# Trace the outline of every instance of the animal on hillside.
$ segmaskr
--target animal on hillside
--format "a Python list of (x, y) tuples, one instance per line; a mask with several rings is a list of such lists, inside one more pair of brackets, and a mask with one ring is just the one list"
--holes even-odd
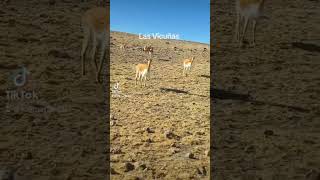
[(140, 64), (136, 65), (136, 72), (135, 81), (135, 85), (137, 85), (137, 81), (141, 81), (140, 82), (141, 87), (142, 85), (146, 86), (147, 77), (150, 73), (150, 71), (152, 59), (148, 59), (150, 60), (147, 60), (147, 64)]
[(194, 61), (195, 57), (194, 56), (190, 59), (185, 59), (183, 62), (183, 75), (186, 76), (187, 76), (187, 74), (191, 71), (192, 65)]
[(153, 53), (153, 47), (151, 46), (144, 46), (143, 48), (143, 52), (147, 53), (151, 56)]

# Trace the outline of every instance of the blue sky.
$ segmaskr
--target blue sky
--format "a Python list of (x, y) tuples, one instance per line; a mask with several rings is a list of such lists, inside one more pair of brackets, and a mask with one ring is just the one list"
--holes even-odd
[(160, 33), (164, 35), (168, 33), (175, 34), (179, 34), (180, 39), (184, 40), (200, 42), (209, 44), (210, 40), (210, 0), (110, 0), (110, 7), (111, 11), (110, 16), (111, 30), (137, 34)]

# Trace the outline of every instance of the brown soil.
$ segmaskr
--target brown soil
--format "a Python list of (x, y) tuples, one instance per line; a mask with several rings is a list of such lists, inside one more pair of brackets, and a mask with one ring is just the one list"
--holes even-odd
[[(81, 73), (80, 52), (82, 33), (80, 26), (80, 16), (87, 9), (95, 5), (95, 1), (87, 2), (74, 2), (66, 0), (46, 1), (11, 1), (7, 4), (1, 2), (0, 15), (0, 90), (1, 94), (0, 99), (0, 168), (11, 167), (17, 170), (16, 174), (33, 180), (58, 179), (74, 179), (78, 180), (91, 179), (104, 179), (106, 175), (107, 119), (105, 115), (106, 111), (104, 107), (103, 86), (95, 82), (95, 75), (93, 69), (89, 65), (87, 76), (82, 77)], [(22, 65), (30, 72), (28, 82), (24, 87), (17, 89), (13, 84), (10, 75)], [(18, 101), (7, 99), (5, 91), (9, 89), (30, 91), (34, 90), (39, 99), (33, 100), (22, 100)], [(14, 112), (14, 107), (18, 105), (24, 106), (20, 111)], [(42, 112), (48, 108), (55, 108), (50, 112)], [(10, 105), (8, 110), (5, 105)], [(34, 108), (28, 110), (25, 108)]]
[[(320, 135), (319, 106), (320, 99), (319, 94), (320, 81), (319, 76), (319, 48), (320, 44), (319, 31), (319, 1), (265, 1), (265, 17), (258, 22), (256, 37), (256, 47), (252, 48), (247, 45), (243, 48), (238, 48), (236, 44), (232, 42), (235, 19), (235, 4), (228, 1), (213, 1), (212, 8), (212, 16), (213, 44), (211, 61), (213, 76), (213, 93), (216, 97), (212, 106), (212, 125), (213, 157), (212, 161), (214, 168), (213, 179), (261, 179), (266, 180), (277, 179), (290, 180), (297, 179), (301, 180), (311, 178), (310, 172), (320, 172), (319, 139)], [(247, 40), (251, 40), (250, 34), (251, 30), (249, 25), (248, 29)]]
[[(209, 52), (202, 53), (204, 48), (210, 49), (206, 44), (172, 40), (141, 40), (135, 35), (117, 32), (111, 32), (111, 87), (118, 81), (120, 85), (120, 97), (114, 95), (111, 99), (111, 166), (113, 170), (112, 179), (138, 178), (147, 179), (209, 179), (209, 157), (206, 153), (209, 149), (210, 124), (209, 97), (210, 72), (209, 65)], [(151, 66), (151, 75), (146, 87), (135, 86), (135, 64), (145, 63), (144, 58), (153, 60)], [(187, 78), (182, 75), (182, 60), (195, 56), (194, 66)], [(154, 53), (151, 57), (140, 50), (146, 43), (154, 47)], [(125, 43), (128, 47), (124, 50), (118, 47)], [(135, 166), (131, 169), (127, 167), (129, 162)], [(188, 153), (192, 153), (194, 158), (187, 157)], [(177, 47), (176, 52), (172, 47)], [(203, 166), (207, 172), (203, 172)]]

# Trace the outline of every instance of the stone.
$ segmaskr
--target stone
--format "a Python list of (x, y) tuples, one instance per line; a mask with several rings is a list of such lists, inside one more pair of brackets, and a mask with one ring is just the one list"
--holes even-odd
[(195, 158), (194, 154), (190, 152), (191, 153), (187, 153), (186, 156), (186, 157), (191, 159), (195, 159)]
[(132, 163), (128, 162), (127, 161), (124, 165), (124, 172), (128, 172), (134, 170), (135, 168), (135, 167)]

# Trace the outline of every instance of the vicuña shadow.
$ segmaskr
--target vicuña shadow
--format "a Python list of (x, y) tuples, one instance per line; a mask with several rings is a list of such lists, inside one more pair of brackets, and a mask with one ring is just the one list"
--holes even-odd
[(193, 95), (201, 97), (208, 97), (208, 96), (196, 94), (189, 93), (188, 91), (182, 90), (171, 88), (161, 88), (159, 89), (163, 92), (173, 92), (179, 94), (184, 94)]
[(253, 98), (250, 94), (242, 94), (228, 91), (221, 89), (210, 88), (210, 96), (215, 99), (226, 100), (236, 100), (250, 102), (254, 104), (255, 105), (262, 105), (273, 106), (277, 107), (286, 108), (301, 112), (309, 112), (309, 110), (301, 107), (296, 106), (292, 106), (278, 103), (263, 101), (257, 100)]
[(320, 52), (320, 46), (319, 46), (315, 44), (310, 43), (298, 42), (293, 42), (292, 45), (292, 47), (301, 49), (312, 52)]

